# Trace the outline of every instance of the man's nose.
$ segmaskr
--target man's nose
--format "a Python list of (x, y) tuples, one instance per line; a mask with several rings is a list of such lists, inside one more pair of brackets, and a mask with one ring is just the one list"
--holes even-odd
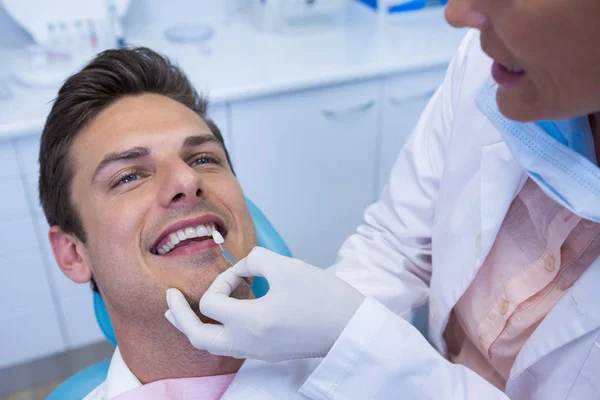
[(159, 190), (159, 202), (164, 207), (172, 207), (176, 205), (181, 205), (192, 204), (196, 202), (198, 198), (202, 197), (205, 191), (204, 183), (198, 172), (188, 165), (182, 159), (170, 162), (164, 166), (165, 170), (162, 175), (161, 186)]
[(483, 12), (483, 3), (487, 0), (449, 0), (445, 9), (445, 17), (449, 24), (454, 27), (459, 28), (469, 27), (478, 29), (482, 31), (487, 27), (488, 21), (487, 17)]

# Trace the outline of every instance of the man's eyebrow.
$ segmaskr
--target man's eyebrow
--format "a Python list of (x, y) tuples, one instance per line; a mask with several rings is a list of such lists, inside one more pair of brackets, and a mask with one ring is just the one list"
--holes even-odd
[(150, 150), (145, 147), (136, 147), (120, 152), (110, 153), (105, 156), (100, 162), (96, 168), (92, 177), (92, 183), (95, 181), (99, 173), (109, 165), (116, 162), (141, 158), (150, 155)]
[(200, 146), (206, 143), (215, 143), (223, 147), (224, 147), (222, 143), (214, 136), (209, 134), (204, 135), (200, 135), (190, 136), (186, 138), (183, 144), (182, 148), (195, 147)]

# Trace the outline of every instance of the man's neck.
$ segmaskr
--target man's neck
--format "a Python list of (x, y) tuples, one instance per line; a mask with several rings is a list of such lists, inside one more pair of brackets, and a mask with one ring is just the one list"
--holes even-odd
[(167, 379), (212, 376), (236, 373), (244, 361), (235, 358), (215, 356), (205, 351), (197, 350), (192, 346), (184, 335), (176, 331), (174, 327), (166, 324), (158, 326), (154, 330), (140, 329), (129, 324), (126, 329), (119, 329), (115, 326), (119, 344), (119, 348), (125, 363), (142, 384), (147, 384), (155, 381)]

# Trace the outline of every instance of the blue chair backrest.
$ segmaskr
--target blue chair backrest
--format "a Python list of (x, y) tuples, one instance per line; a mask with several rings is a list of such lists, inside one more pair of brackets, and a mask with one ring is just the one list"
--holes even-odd
[[(46, 400), (78, 400), (83, 398), (96, 387), (102, 383), (106, 378), (109, 365), (108, 360), (87, 368), (79, 372), (68, 379), (59, 386), (48, 396)], [(258, 245), (285, 256), (291, 257), (292, 255), (284, 241), (257, 206), (248, 199), (246, 199), (248, 207), (252, 216), (255, 225), (258, 242)], [(94, 311), (99, 325), (106, 338), (113, 344), (117, 345), (115, 334), (105, 305), (102, 298), (99, 293), (94, 292)], [(261, 297), (268, 292), (268, 284), (265, 279), (258, 277), (253, 280), (253, 291), (256, 297)]]

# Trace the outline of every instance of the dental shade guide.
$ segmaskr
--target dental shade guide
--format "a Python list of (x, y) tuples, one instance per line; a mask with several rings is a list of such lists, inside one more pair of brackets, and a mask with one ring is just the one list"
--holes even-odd
[[(223, 256), (232, 267), (236, 262), (235, 261), (235, 260), (231, 254), (226, 250), (225, 250), (223, 246), (224, 240), (223, 236), (217, 230), (213, 230), (212, 237), (214, 241), (219, 247), (221, 250)], [(252, 287), (252, 283), (249, 278), (245, 277), (241, 278), (251, 287)]]

